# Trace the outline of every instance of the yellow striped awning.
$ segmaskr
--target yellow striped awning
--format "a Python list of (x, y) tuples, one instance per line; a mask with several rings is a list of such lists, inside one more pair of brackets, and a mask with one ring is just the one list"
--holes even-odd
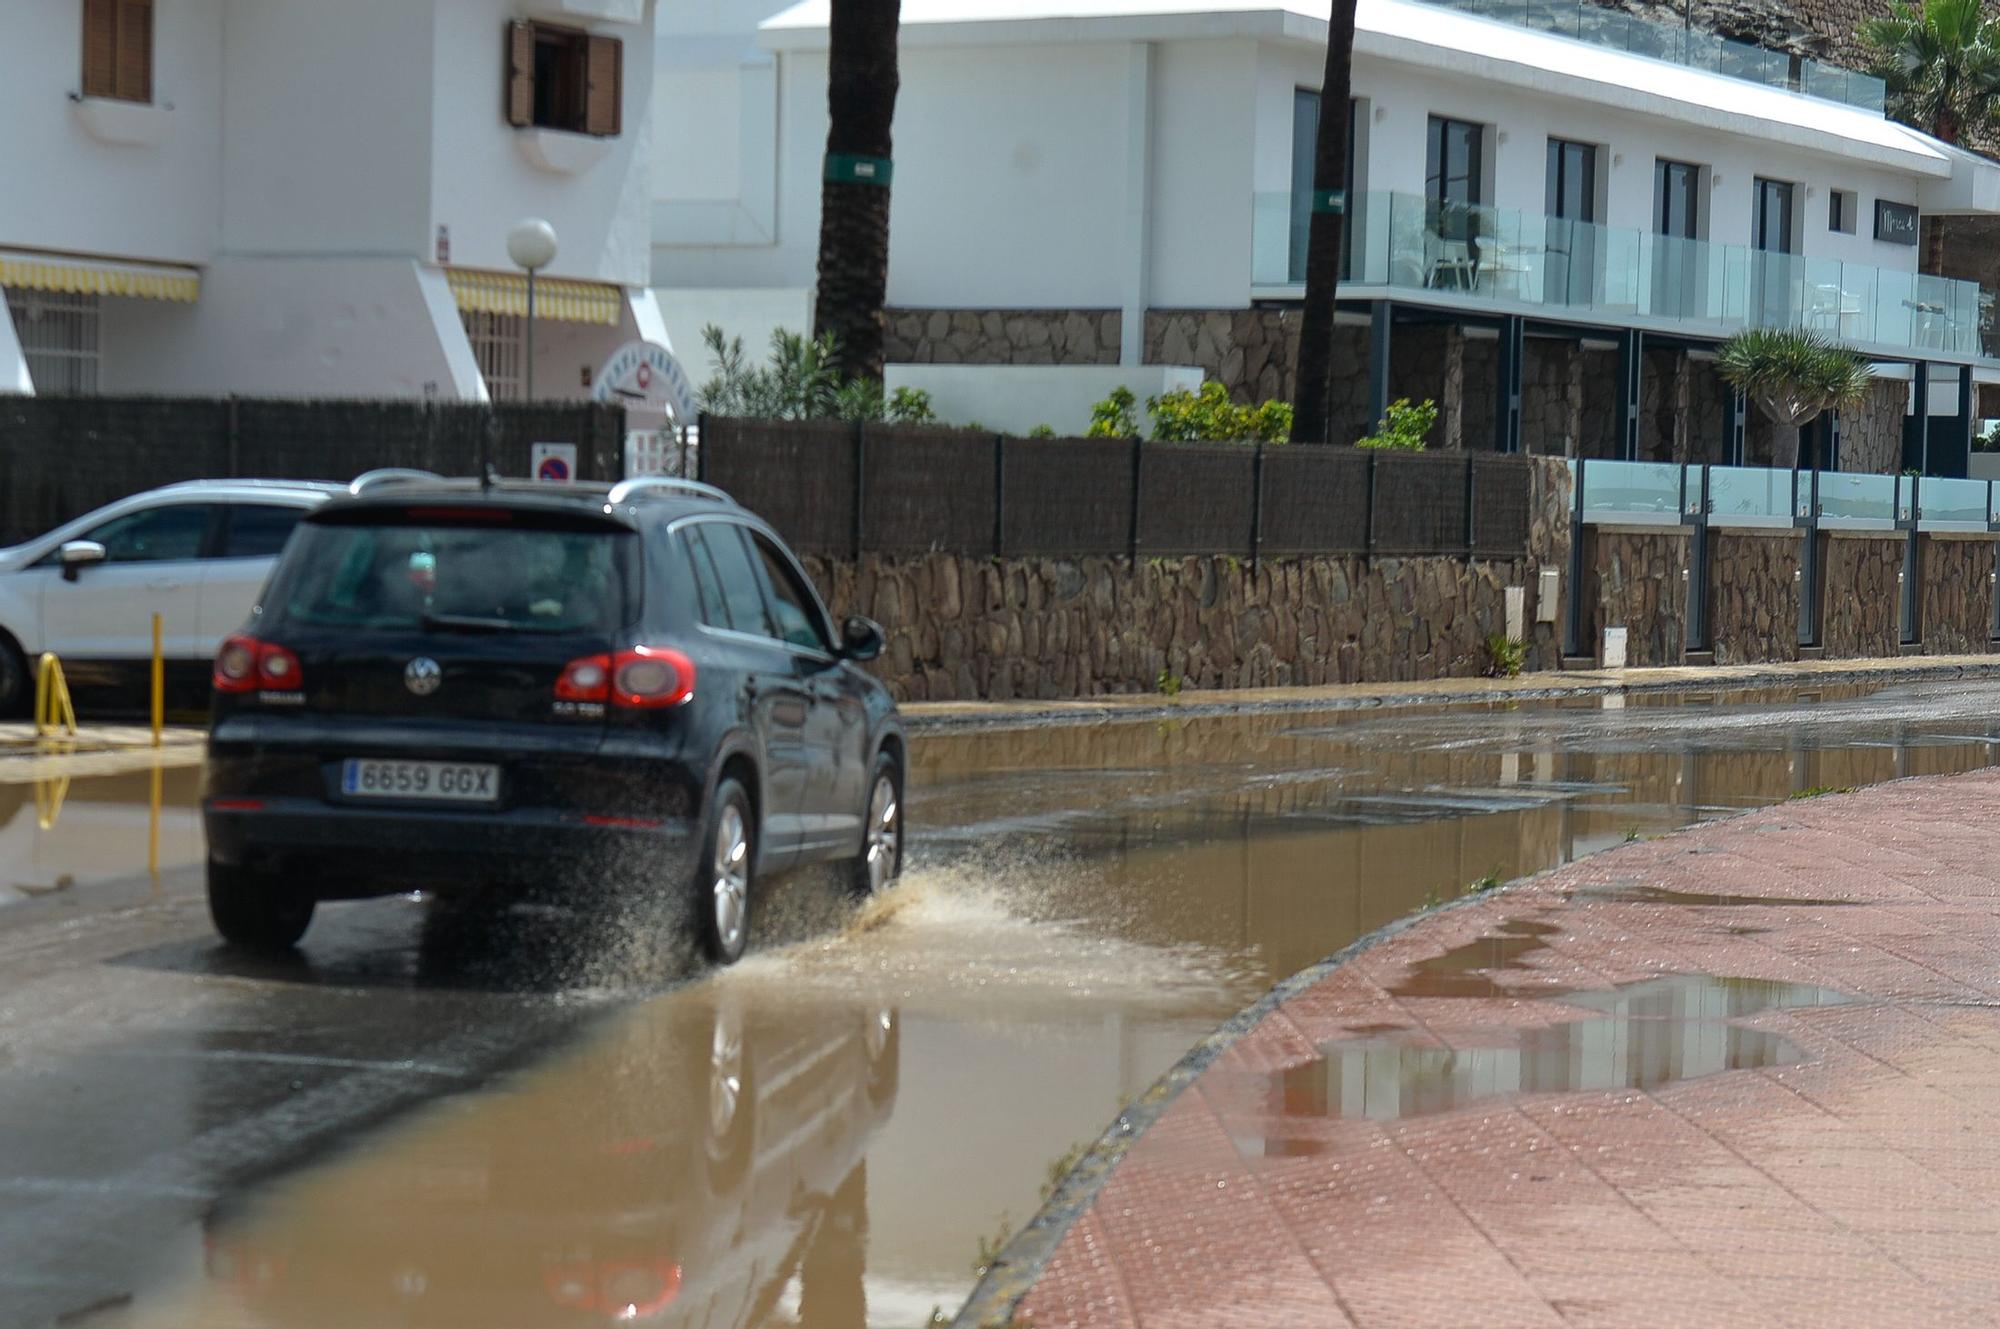
[(0, 287), (78, 294), (93, 294), (192, 302), (198, 299), (200, 278), (197, 269), (169, 265), (121, 262), (16, 251), (0, 251)]
[[(621, 321), (623, 296), (621, 287), (569, 279), (538, 277), (535, 285), (536, 317), (563, 321), (617, 326)], [(527, 284), (525, 275), (447, 268), (447, 280), (460, 310), (520, 316), (527, 314)]]

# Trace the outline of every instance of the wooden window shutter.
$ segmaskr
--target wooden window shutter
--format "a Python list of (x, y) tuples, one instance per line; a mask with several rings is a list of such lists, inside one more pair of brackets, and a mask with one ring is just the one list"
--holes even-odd
[(151, 103), (152, 99), (153, 15), (153, 0), (117, 0), (116, 96), (126, 100)]
[(534, 98), (535, 32), (532, 22), (512, 21), (507, 24), (504, 72), (504, 101), (503, 112), (506, 123), (515, 127), (524, 127), (533, 124)]
[(587, 85), (584, 128), (586, 133), (601, 136), (615, 136), (621, 132), (622, 84), (622, 41), (612, 37), (592, 36), (588, 40), (587, 63)]
[(117, 49), (116, 34), (116, 0), (83, 0), (83, 47), (82, 94), (91, 97), (113, 97), (117, 95), (116, 80)]

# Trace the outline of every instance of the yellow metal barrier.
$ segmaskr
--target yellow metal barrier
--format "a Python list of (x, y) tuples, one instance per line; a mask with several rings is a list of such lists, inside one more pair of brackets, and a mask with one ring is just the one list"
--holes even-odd
[(152, 617), (151, 701), (152, 747), (159, 748), (162, 743), (164, 719), (164, 669), (162, 616), (155, 612)]
[(75, 713), (59, 659), (54, 653), (44, 652), (39, 661), (35, 712), (37, 735), (46, 738), (62, 730), (72, 737), (78, 733)]

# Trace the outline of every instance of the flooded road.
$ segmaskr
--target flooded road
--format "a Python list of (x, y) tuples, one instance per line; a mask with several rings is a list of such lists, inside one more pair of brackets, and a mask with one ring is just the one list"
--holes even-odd
[[(98, 1135), (150, 1124), (162, 1142), (230, 1125), (257, 1099), (339, 1088), (338, 1061), (400, 1086), (307, 1155), (158, 1174), (153, 1217), (76, 1273), (25, 1238), (49, 1187), (128, 1183), (106, 1160), (65, 1161), (80, 1137), (53, 1127), (0, 1145), (0, 1272), (0, 1304), (0, 1323), (260, 1326), (443, 1325), (917, 1326), (958, 1307), (982, 1255), (1033, 1212), (1052, 1165), (1092, 1137), (1199, 1038), (1274, 982), (1410, 910), (1627, 840), (1813, 791), (1987, 766), (2000, 752), (2000, 684), (1956, 682), (1898, 689), (1595, 699), (1569, 704), (1330, 712), (928, 735), (913, 747), (911, 867), (902, 886), (855, 916), (826, 882), (774, 883), (751, 958), (723, 975), (676, 985), (650, 937), (565, 952), (560, 918), (526, 912), (470, 937), (408, 899), (330, 908), (290, 971), (234, 969), (199, 931), (127, 950), (107, 941), (102, 965), (173, 1001), (204, 1056), (179, 1062), (170, 1037), (141, 1104), (20, 1083), (27, 1055), (0, 1043), (0, 1112), (11, 1124), (65, 1103)], [(1521, 1086), (1564, 1088), (1565, 1046), (1504, 1047), (1479, 1064), (1365, 1039), (1271, 1086), (1298, 1115), (1420, 1115)], [(1627, 1083), (1654, 1083), (1667, 1045), (1674, 1074), (1792, 1061), (1796, 1048), (1725, 1023), (1740, 1008), (1834, 999), (1815, 992), (1732, 988), (1616, 991), (1566, 1037), (1620, 1040)], [(70, 875), (66, 904), (129, 891), (133, 778), (72, 782), (56, 822), (43, 830), (34, 790), (12, 790), (2, 880), (38, 887)], [(1453, 993), (1539, 943), (1528, 924), (1411, 980)], [(199, 842), (162, 836), (169, 896), (187, 922)], [(1408, 1103), (1369, 1097), (1371, 1082), (1415, 1085)], [(192, 776), (168, 772), (184, 824)], [(104, 828), (63, 842), (68, 818)], [(1705, 1013), (1669, 1029), (1660, 1009)]]

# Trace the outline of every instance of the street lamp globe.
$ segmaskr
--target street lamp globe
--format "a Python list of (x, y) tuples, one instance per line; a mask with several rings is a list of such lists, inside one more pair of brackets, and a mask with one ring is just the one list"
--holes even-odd
[(528, 218), (516, 223), (507, 234), (506, 247), (510, 258), (517, 266), (532, 272), (547, 266), (553, 261), (557, 251), (557, 237), (551, 223), (539, 218)]

